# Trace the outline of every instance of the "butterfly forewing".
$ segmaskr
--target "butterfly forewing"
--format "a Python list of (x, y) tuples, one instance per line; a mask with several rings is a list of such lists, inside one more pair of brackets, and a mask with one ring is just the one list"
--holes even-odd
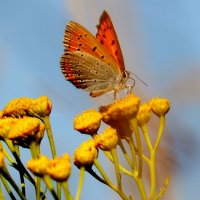
[(89, 54), (102, 60), (107, 63), (114, 65), (114, 66), (118, 71), (117, 63), (109, 53), (91, 33), (85, 28), (78, 23), (74, 22), (69, 22), (67, 25), (65, 32), (64, 39), (64, 46), (66, 47), (65, 52), (68, 51), (80, 51), (89, 53)]
[(98, 31), (96, 36), (97, 38), (100, 42), (109, 52), (113, 57), (115, 59), (119, 66), (122, 73), (125, 69), (124, 61), (123, 57), (119, 43), (114, 27), (110, 18), (107, 12), (105, 11), (104, 11), (100, 18), (99, 23), (97, 26)]

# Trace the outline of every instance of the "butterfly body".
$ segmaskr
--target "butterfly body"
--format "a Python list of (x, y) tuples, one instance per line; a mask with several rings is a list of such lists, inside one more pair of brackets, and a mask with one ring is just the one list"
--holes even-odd
[(100, 19), (100, 24), (97, 26), (98, 30), (96, 37), (91, 34), (88, 30), (79, 24), (75, 22), (68, 22), (66, 29), (64, 39), (65, 52), (61, 58), (61, 68), (65, 78), (78, 88), (84, 89), (89, 92), (92, 97), (99, 96), (106, 93), (114, 91), (115, 95), (118, 90), (120, 90), (130, 86), (125, 84), (130, 74), (125, 70), (123, 58), (117, 37), (114, 28), (110, 19), (109, 15), (104, 11)]

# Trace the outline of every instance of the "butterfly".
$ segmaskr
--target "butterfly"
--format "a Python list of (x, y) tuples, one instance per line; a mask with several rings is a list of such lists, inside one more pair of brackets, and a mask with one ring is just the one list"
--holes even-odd
[(60, 61), (61, 69), (66, 79), (72, 83), (75, 87), (83, 89), (90, 92), (90, 96), (95, 97), (105, 94), (105, 93), (114, 92), (114, 98), (116, 98), (116, 92), (125, 88), (132, 88), (134, 84), (131, 86), (126, 83), (129, 78), (129, 72), (125, 70), (125, 66), (123, 56), (115, 30), (110, 17), (108, 13), (104, 11), (101, 16), (99, 20), (99, 25), (97, 25), (97, 32), (96, 37), (91, 34), (88, 30), (78, 23), (70, 21), (67, 25), (64, 36), (64, 45), (65, 49)]

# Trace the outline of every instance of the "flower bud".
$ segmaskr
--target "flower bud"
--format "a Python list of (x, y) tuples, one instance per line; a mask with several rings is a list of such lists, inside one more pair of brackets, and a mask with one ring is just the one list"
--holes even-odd
[(97, 149), (95, 145), (95, 141), (92, 139), (90, 139), (84, 142), (75, 150), (74, 155), (74, 164), (79, 167), (84, 166), (91, 165), (93, 163), (94, 159), (96, 159), (98, 154)]
[(149, 121), (151, 112), (151, 107), (146, 103), (145, 103), (141, 105), (137, 114), (137, 122), (139, 126), (141, 126), (145, 124)]
[(170, 107), (170, 101), (168, 99), (164, 98), (154, 98), (149, 102), (151, 103), (149, 103), (153, 112), (159, 117), (164, 115), (169, 111)]
[[(22, 117), (24, 118), (18, 119), (18, 121), (12, 129), (10, 130), (9, 135), (9, 139), (11, 139), (14, 143), (26, 148), (28, 148), (31, 142), (34, 141), (40, 141), (43, 136), (44, 130), (44, 124), (43, 126), (38, 118), (26, 117)], [(41, 139), (36, 138), (38, 137)], [(38, 135), (39, 133), (39, 136)]]
[(50, 164), (47, 169), (47, 174), (53, 179), (60, 182), (66, 181), (70, 175), (71, 171), (70, 157), (67, 153), (60, 157), (56, 157), (52, 160), (50, 160)]
[(33, 114), (33, 116), (42, 117), (49, 116), (51, 112), (52, 107), (52, 103), (51, 102), (47, 96), (42, 96), (38, 98), (33, 100), (33, 103), (31, 111), (30, 109), (31, 114)]
[(28, 161), (26, 165), (27, 167), (34, 175), (42, 177), (42, 176), (46, 175), (48, 166), (50, 165), (50, 161), (46, 156), (42, 155), (41, 154), (38, 158), (34, 159)]
[(74, 129), (82, 133), (88, 134), (92, 134), (97, 133), (98, 129), (99, 129), (102, 117), (102, 114), (93, 109), (89, 109), (91, 110), (84, 111), (83, 113), (77, 115), (74, 119)]
[(103, 118), (102, 120), (106, 123), (110, 125), (116, 124), (118, 121), (131, 119), (131, 118), (135, 117), (139, 109), (140, 99), (139, 97), (135, 96), (132, 94), (131, 94), (126, 97), (122, 99), (118, 100), (111, 104), (107, 106), (103, 106), (99, 108), (100, 112), (103, 114)]
[(117, 146), (118, 142), (118, 137), (116, 129), (109, 127), (105, 129), (103, 133), (100, 134), (95, 136), (95, 139), (94, 137), (97, 147), (98, 147), (103, 150), (105, 151), (109, 151)]

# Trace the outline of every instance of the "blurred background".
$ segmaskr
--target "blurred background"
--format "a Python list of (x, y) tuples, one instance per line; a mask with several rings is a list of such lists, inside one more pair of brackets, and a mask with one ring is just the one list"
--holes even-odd
[[(158, 168), (161, 174), (171, 176), (170, 183), (164, 199), (189, 200), (200, 196), (199, 184), (200, 172), (200, 130), (198, 126), (200, 118), (200, 94), (199, 90), (200, 80), (200, 14), (199, 10), (200, 2), (196, 0), (169, 1), (119, 0), (102, 1), (86, 0), (62, 0), (58, 1), (50, 0), (18, 1), (0, 0), (0, 110), (12, 99), (24, 96), (35, 98), (45, 94), (51, 99), (53, 106), (51, 117), (51, 122), (56, 144), (58, 155), (68, 152), (72, 156), (74, 149), (87, 137), (73, 131), (73, 119), (76, 114), (91, 107), (97, 108), (103, 104), (105, 96), (95, 99), (90, 97), (86, 92), (76, 89), (73, 85), (66, 81), (60, 70), (59, 61), (64, 49), (62, 41), (66, 24), (69, 20), (78, 22), (95, 34), (99, 18), (103, 10), (107, 10), (111, 17), (119, 39), (127, 69), (133, 72), (147, 83), (148, 87), (136, 79), (135, 94), (140, 96), (144, 102), (155, 96), (168, 97), (171, 102), (171, 109), (167, 116), (167, 123), (158, 158)], [(82, 199), (120, 199), (110, 189), (99, 183), (87, 174), (81, 195)], [(70, 188), (73, 195), (75, 194), (78, 178), (78, 171), (74, 166), (70, 180)], [(45, 138), (42, 144), (42, 153), (50, 155), (49, 147)], [(24, 160), (29, 159), (30, 155), (28, 151), (24, 150)], [(160, 186), (164, 185), (161, 179)], [(31, 200), (31, 191), (29, 195)]]

